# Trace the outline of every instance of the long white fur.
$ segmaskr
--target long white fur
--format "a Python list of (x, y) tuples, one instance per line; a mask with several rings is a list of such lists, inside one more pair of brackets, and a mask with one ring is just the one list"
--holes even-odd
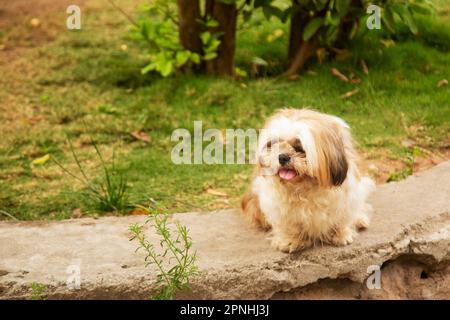
[[(328, 242), (338, 245), (346, 245), (353, 241), (357, 224), (367, 228), (371, 207), (367, 202), (368, 196), (375, 186), (372, 180), (366, 177), (360, 177), (357, 166), (350, 153), (348, 157), (349, 166), (346, 178), (340, 186), (328, 188), (316, 186), (301, 185), (297, 188), (291, 186), (287, 188), (277, 175), (257, 175), (252, 182), (251, 190), (258, 198), (261, 211), (272, 228), (272, 243), (279, 250), (293, 252), (318, 242)], [(312, 174), (314, 166), (322, 165), (317, 163), (316, 146), (323, 142), (314, 140), (311, 130), (310, 123), (280, 115), (269, 121), (264, 132), (260, 137), (259, 150), (262, 150), (266, 142), (271, 138), (280, 139), (299, 138), (305, 151), (308, 163), (308, 173)], [(341, 118), (320, 114), (321, 120), (334, 121), (342, 128), (342, 138), (349, 153), (354, 152), (348, 125)], [(321, 130), (316, 126), (315, 130)]]

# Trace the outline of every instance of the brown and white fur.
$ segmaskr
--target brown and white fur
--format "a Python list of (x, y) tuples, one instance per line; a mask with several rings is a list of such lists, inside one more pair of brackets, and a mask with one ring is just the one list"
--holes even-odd
[(369, 194), (375, 187), (373, 181), (366, 177), (361, 177), (356, 163), (357, 155), (352, 142), (349, 127), (342, 119), (307, 109), (282, 109), (268, 119), (260, 135), (258, 145), (258, 162), (250, 189), (242, 200), (242, 209), (252, 222), (266, 230), (272, 229), (272, 245), (283, 252), (294, 252), (310, 246), (317, 242), (325, 242), (340, 246), (352, 243), (357, 230), (368, 227), (371, 207), (366, 201)]

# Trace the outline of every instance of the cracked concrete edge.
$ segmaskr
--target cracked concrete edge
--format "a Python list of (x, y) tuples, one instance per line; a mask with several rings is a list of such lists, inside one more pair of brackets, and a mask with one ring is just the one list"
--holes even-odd
[[(323, 265), (308, 261), (298, 261), (289, 256), (275, 262), (248, 266), (247, 270), (228, 269), (224, 270), (212, 270), (202, 273), (201, 277), (194, 278), (191, 284), (191, 291), (179, 294), (179, 298), (194, 299), (269, 299), (279, 292), (285, 292), (304, 287), (323, 279), (332, 279), (345, 278), (363, 284), (368, 275), (365, 266), (374, 265), (381, 266), (388, 261), (394, 260), (404, 255), (416, 255), (423, 258), (425, 262), (432, 265), (450, 261), (449, 251), (450, 243), (450, 226), (445, 221), (449, 219), (450, 213), (440, 215), (439, 230), (431, 232), (421, 224), (410, 226), (409, 230), (417, 229), (421, 232), (410, 233), (404, 230), (400, 232), (397, 240), (381, 246), (368, 247), (365, 256), (355, 256), (339, 264)], [(151, 278), (141, 274), (135, 274), (128, 277), (125, 282), (120, 280), (124, 278), (119, 275), (110, 275), (109, 279), (95, 279), (91, 282), (84, 283), (83, 287), (93, 289), (69, 291), (63, 281), (48, 285), (48, 299), (146, 299), (150, 297), (155, 288)], [(29, 287), (22, 285), (15, 288), (15, 294), (9, 295), (8, 299), (23, 299), (29, 296)]]
[[(414, 255), (418, 259), (431, 266), (450, 262), (450, 226), (448, 222), (441, 224), (441, 228), (436, 231), (428, 232), (408, 233), (408, 236), (404, 237), (404, 231), (400, 232), (398, 240), (395, 242), (369, 248), (363, 256), (355, 256), (340, 263), (331, 263), (326, 265), (294, 260), (287, 257), (275, 265), (264, 265), (252, 266), (250, 273), (240, 270), (230, 270), (226, 277), (228, 282), (234, 282), (231, 290), (211, 290), (211, 287), (220, 288), (223, 282), (221, 278), (222, 271), (210, 273), (209, 278), (218, 280), (216, 282), (206, 284), (202, 281), (193, 283), (193, 297), (197, 297), (203, 292), (214, 292), (210, 295), (200, 295), (201, 299), (269, 299), (279, 292), (286, 292), (304, 287), (323, 279), (347, 279), (360, 283), (364, 286), (368, 276), (367, 267), (373, 265), (383, 266), (386, 262), (395, 260), (405, 255)], [(450, 213), (446, 213), (441, 216), (446, 219), (450, 219)], [(414, 225), (413, 227), (422, 227), (422, 225)], [(253, 283), (253, 286), (248, 286), (248, 283)], [(277, 269), (283, 271), (278, 273)]]
[[(372, 199), (376, 211), (372, 227), (359, 236), (354, 244), (339, 248), (328, 246), (310, 249), (298, 254), (288, 255), (270, 249), (265, 235), (244, 225), (240, 215), (233, 210), (197, 214), (191, 213), (174, 215), (174, 218), (189, 226), (200, 257), (199, 265), (200, 275), (192, 279), (191, 290), (179, 294), (177, 298), (208, 299), (268, 299), (280, 292), (287, 292), (313, 284), (322, 279), (349, 279), (364, 286), (368, 276), (367, 267), (371, 265), (382, 265), (403, 256), (414, 256), (431, 266), (449, 264), (450, 232), (450, 162), (446, 162), (418, 175), (397, 183), (388, 184), (380, 187)], [(0, 222), (0, 299), (27, 299), (31, 293), (30, 285), (33, 281), (45, 283), (47, 287), (46, 296), (51, 299), (148, 299), (155, 290), (155, 269), (142, 267), (144, 257), (132, 253), (134, 247), (129, 244), (124, 230), (133, 222), (143, 222), (144, 217), (112, 218), (95, 219), (86, 218), (59, 222)], [(69, 290), (54, 264), (60, 266), (65, 255), (77, 256), (82, 254), (91, 270), (84, 276), (81, 290)], [(50, 263), (47, 273), (42, 264), (12, 267), (23, 262), (35, 252), (44, 254), (52, 243), (59, 240), (60, 251), (47, 253)], [(109, 246), (98, 248), (98, 243), (113, 242), (119, 247), (115, 250)], [(74, 248), (74, 239), (81, 241), (80, 248)], [(113, 259), (112, 267), (103, 267)], [(60, 240), (61, 235), (67, 238), (65, 242)], [(129, 267), (121, 269), (127, 263)]]

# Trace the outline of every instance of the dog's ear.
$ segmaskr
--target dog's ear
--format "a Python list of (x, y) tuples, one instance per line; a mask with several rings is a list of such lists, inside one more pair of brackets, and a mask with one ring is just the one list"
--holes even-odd
[(331, 129), (322, 129), (315, 135), (315, 139), (317, 158), (316, 168), (313, 171), (321, 186), (329, 187), (341, 185), (346, 179), (348, 170), (348, 163), (344, 144), (342, 138), (339, 133)]
[(348, 162), (346, 158), (344, 147), (341, 143), (335, 150), (330, 157), (329, 162), (329, 167), (332, 185), (337, 186), (341, 185), (345, 180), (347, 175), (348, 169)]

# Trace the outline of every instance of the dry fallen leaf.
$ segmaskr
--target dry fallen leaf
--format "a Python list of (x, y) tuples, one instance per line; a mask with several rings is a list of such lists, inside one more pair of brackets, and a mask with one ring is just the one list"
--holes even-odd
[(332, 75), (338, 78), (342, 81), (347, 82), (349, 81), (348, 78), (337, 69), (336, 68), (332, 68), (331, 71)]
[(401, 141), (401, 145), (404, 147), (409, 148), (413, 147), (416, 143), (413, 140), (409, 139), (404, 139)]
[(351, 97), (355, 95), (359, 92), (359, 89), (354, 89), (354, 90), (347, 92), (339, 97), (342, 99), (345, 99)]
[(357, 84), (361, 82), (361, 79), (357, 77), (352, 73), (350, 76), (350, 82), (354, 84)]
[(288, 76), (288, 77), (287, 79), (291, 81), (294, 81), (299, 79), (301, 77), (297, 74), (295, 74)]
[(369, 73), (368, 67), (365, 61), (363, 60), (361, 60), (361, 64), (362, 70), (365, 75), (368, 75)]
[(137, 140), (139, 140), (145, 142), (145, 143), (150, 144), (151, 142), (151, 138), (144, 132), (138, 131), (134, 131), (129, 134)]
[(449, 83), (447, 79), (443, 79), (439, 81), (438, 82), (437, 86), (440, 87), (447, 86)]
[(33, 27), (39, 27), (40, 25), (40, 20), (37, 18), (32, 18), (30, 21), (30, 25)]
[(387, 48), (388, 48), (395, 45), (395, 41), (391, 39), (387, 39), (383, 40), (380, 40), (381, 43)]
[(128, 213), (128, 215), (147, 215), (149, 212), (148, 211), (143, 209), (144, 208), (135, 208), (131, 210)]
[(224, 197), (228, 197), (228, 194), (222, 191), (217, 190), (210, 188), (209, 187), (206, 191), (207, 193), (212, 195)]
[(220, 198), (214, 201), (216, 201), (216, 202), (228, 205), (229, 203), (230, 205), (230, 200), (225, 198)]
[(42, 165), (46, 163), (50, 158), (50, 155), (48, 154), (45, 155), (39, 158), (35, 159), (31, 162), (33, 166), (34, 165)]

